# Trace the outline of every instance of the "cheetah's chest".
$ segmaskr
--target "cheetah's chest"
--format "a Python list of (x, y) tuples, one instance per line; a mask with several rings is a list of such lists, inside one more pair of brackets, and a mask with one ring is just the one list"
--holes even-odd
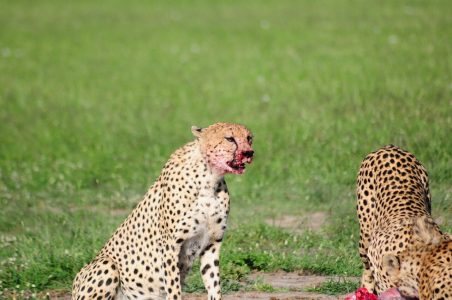
[(191, 232), (190, 237), (187, 241), (189, 244), (205, 246), (211, 239), (216, 239), (221, 238), (226, 227), (228, 208), (228, 204), (224, 198), (215, 196), (211, 196), (207, 197), (199, 197), (190, 216), (188, 216), (187, 221), (189, 225), (189, 229)]
[(227, 199), (221, 197), (212, 196), (208, 197), (202, 197), (198, 198), (191, 213), (185, 219), (187, 223), (189, 232), (189, 236), (182, 245), (179, 257), (190, 265), (193, 260), (199, 256), (202, 251), (214, 241), (222, 238), (226, 227), (228, 208)]

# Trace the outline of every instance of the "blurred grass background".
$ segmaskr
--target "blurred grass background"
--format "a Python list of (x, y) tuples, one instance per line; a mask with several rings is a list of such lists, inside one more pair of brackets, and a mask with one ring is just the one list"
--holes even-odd
[[(446, 0), (382, 1), (347, 0), (255, 1), (51, 1), (1, 0), (0, 9), (0, 289), (38, 291), (51, 288), (69, 288), (76, 272), (91, 259), (139, 200), (158, 175), (165, 161), (174, 150), (192, 139), (190, 125), (204, 126), (220, 121), (244, 123), (255, 133), (256, 160), (243, 177), (227, 177), (232, 199), (230, 226), (222, 253), (224, 290), (238, 289), (237, 281), (253, 270), (302, 270), (322, 274), (359, 275), (361, 267), (357, 251), (358, 229), (355, 214), (354, 183), (360, 161), (367, 153), (387, 144), (393, 143), (413, 152), (430, 172), (434, 217), (439, 218), (444, 229), (451, 231), (452, 84), (451, 71), (452, 2)], [(328, 222), (320, 232), (292, 233), (266, 224), (263, 220), (284, 215), (306, 216), (312, 212), (324, 212)], [(195, 273), (188, 282), (188, 291), (202, 290), (200, 280)]]

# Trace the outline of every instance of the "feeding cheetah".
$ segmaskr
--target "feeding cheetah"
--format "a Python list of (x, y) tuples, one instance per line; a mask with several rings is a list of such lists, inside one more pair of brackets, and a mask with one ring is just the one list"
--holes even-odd
[(229, 196), (224, 174), (241, 174), (245, 172), (245, 164), (252, 162), (254, 152), (252, 148), (252, 133), (242, 125), (226, 123), (218, 123), (205, 128), (192, 127), (192, 132), (196, 139), (174, 152), (164, 167), (158, 179), (150, 188), (143, 199), (116, 231), (92, 262), (81, 269), (74, 279), (72, 294), (72, 300), (106, 299), (181, 299), (181, 286), (195, 259), (200, 256), (202, 278), (210, 300), (221, 299), (219, 265), (220, 248), (225, 230), (229, 211)]
[(410, 153), (390, 144), (368, 155), (363, 161), (360, 168), (357, 181), (357, 211), (360, 227), (360, 234), (359, 251), (364, 267), (362, 278), (362, 285), (370, 291), (380, 294), (378, 299), (452, 299), (452, 243), (448, 234), (443, 234), (431, 216), (431, 200), (427, 172), (420, 162)]

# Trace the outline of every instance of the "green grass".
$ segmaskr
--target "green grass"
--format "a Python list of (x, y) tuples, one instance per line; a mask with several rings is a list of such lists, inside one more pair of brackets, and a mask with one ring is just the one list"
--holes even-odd
[(344, 280), (339, 280), (333, 281), (329, 281), (317, 287), (308, 289), (308, 291), (326, 294), (333, 295), (341, 294), (342, 295), (353, 292), (354, 291), (359, 288), (360, 285), (359, 282), (353, 281)]
[(274, 287), (270, 284), (263, 282), (262, 278), (258, 278), (255, 280), (250, 282), (248, 286), (246, 287), (246, 291), (257, 291), (270, 293), (275, 292), (288, 292), (289, 290), (285, 288), (276, 288)]
[[(153, 182), (172, 151), (191, 139), (190, 126), (225, 121), (244, 123), (255, 133), (256, 160), (244, 176), (227, 178), (232, 200), (230, 224), (221, 259), (223, 282), (229, 290), (237, 290), (237, 282), (252, 270), (303, 269), (322, 274), (358, 275), (361, 268), (357, 252), (358, 233), (354, 209), (354, 182), (360, 161), (369, 152), (391, 142), (413, 152), (430, 171), (434, 216), (443, 219), (443, 229), (451, 231), (452, 129), (452, 46), (449, 40), (452, 35), (451, 2), (446, 0), (382, 1), (347, 0), (293, 1), (152, 1), (108, 1), (1, 1), (0, 5), (0, 224), (0, 289), (36, 289), (69, 288), (75, 272), (92, 258)], [(288, 214), (301, 216), (315, 211), (322, 211), (328, 214), (328, 224), (322, 231), (293, 234), (263, 224), (266, 218)], [(188, 290), (200, 290), (199, 277), (193, 273), (187, 286)]]

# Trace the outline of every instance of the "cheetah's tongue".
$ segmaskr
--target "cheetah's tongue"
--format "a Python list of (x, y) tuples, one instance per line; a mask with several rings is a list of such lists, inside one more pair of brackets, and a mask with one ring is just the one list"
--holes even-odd
[(400, 294), (399, 290), (396, 288), (392, 288), (390, 289), (389, 289), (380, 294), (378, 297), (379, 300), (392, 300), (397, 299), (404, 300), (410, 300), (419, 299), (416, 297), (406, 297)]

